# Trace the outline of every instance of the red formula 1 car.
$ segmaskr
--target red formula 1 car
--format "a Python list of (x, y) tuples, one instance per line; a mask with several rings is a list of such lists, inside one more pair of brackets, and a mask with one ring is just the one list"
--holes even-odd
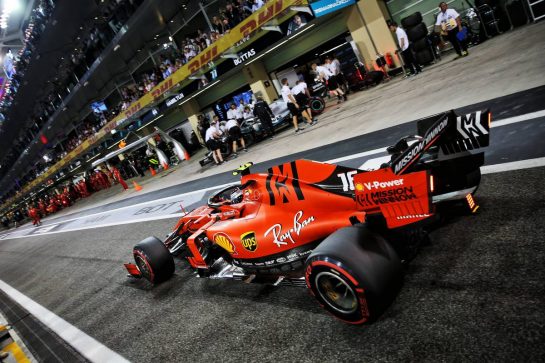
[(132, 277), (143, 277), (153, 283), (159, 283), (171, 277), (174, 272), (174, 256), (186, 259), (199, 276), (216, 279), (230, 279), (279, 285), (306, 286), (324, 308), (338, 318), (353, 324), (360, 324), (376, 317), (391, 303), (398, 290), (402, 275), (401, 262), (417, 245), (413, 237), (436, 215), (439, 207), (463, 201), (472, 213), (478, 208), (472, 196), (480, 182), (480, 167), (484, 162), (484, 153), (472, 151), (488, 145), (490, 112), (481, 111), (466, 115), (458, 115), (451, 111), (418, 121), (419, 136), (406, 137), (388, 149), (391, 156), (388, 161), (375, 170), (360, 170), (319, 162), (299, 160), (270, 168), (267, 173), (250, 174), (249, 165), (239, 169), (241, 182), (211, 195), (207, 204), (184, 215), (164, 242), (152, 236), (137, 244), (133, 251), (135, 262), (124, 265)]

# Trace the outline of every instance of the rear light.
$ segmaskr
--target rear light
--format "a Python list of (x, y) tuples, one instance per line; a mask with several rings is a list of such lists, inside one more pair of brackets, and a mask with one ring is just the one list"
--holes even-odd
[(434, 179), (433, 175), (430, 175), (430, 181), (429, 179), (430, 186), (430, 190), (433, 194), (434, 190)]
[(488, 114), (488, 124), (490, 130), (491, 124), (491, 120), (492, 116), (490, 111)]

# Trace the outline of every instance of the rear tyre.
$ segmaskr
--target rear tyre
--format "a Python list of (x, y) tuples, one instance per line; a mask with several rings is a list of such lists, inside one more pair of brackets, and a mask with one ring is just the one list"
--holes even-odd
[(414, 43), (415, 42), (423, 38), (428, 34), (428, 30), (425, 24), (421, 23), (407, 30), (407, 35), (410, 41)]
[(430, 46), (427, 37), (425, 37), (413, 43), (413, 45), (412, 45), (415, 52), (418, 52), (430, 49)]
[(133, 255), (138, 268), (143, 277), (152, 283), (155, 284), (165, 281), (173, 275), (175, 267), (174, 265), (174, 261), (169, 251), (163, 243), (162, 241), (155, 237), (148, 237), (137, 244), (133, 250)]
[(421, 65), (425, 65), (433, 62), (434, 61), (433, 54), (430, 49), (426, 49), (421, 51), (416, 52), (415, 56), (417, 63)]
[(423, 21), (422, 16), (420, 12), (416, 12), (406, 17), (401, 20), (401, 23), (404, 29), (409, 29), (417, 25)]
[(339, 319), (351, 324), (362, 324), (368, 321), (376, 319), (391, 303), (395, 297), (400, 286), (402, 274), (401, 263), (395, 251), (384, 238), (368, 229), (365, 225), (342, 228), (324, 240), (312, 253), (307, 260), (305, 274), (307, 285), (320, 304), (329, 312)]

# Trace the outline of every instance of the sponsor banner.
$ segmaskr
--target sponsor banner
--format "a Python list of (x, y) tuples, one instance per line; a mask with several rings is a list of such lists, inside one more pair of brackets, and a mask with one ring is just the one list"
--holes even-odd
[[(60, 161), (51, 167), (43, 174), (27, 185), (22, 189), (21, 193), (25, 194), (33, 188), (42, 183), (56, 173), (80, 154), (86, 151), (97, 142), (141, 110), (153, 103), (178, 84), (189, 78), (189, 76), (207, 65), (236, 44), (242, 44), (248, 40), (250, 36), (271, 20), (277, 17), (292, 6), (309, 4), (307, 0), (274, 0), (268, 2), (264, 6), (244, 20), (217, 41), (212, 44), (179, 69), (168, 78), (160, 83), (152, 90), (133, 103), (123, 112), (110, 121), (94, 135), (89, 138), (72, 151)], [(12, 198), (6, 203), (13, 203), (16, 198)]]
[(314, 2), (310, 5), (316, 17), (320, 17), (339, 10), (348, 6), (355, 4), (357, 2), (354, 0), (323, 0)]
[(387, 223), (388, 227), (393, 228), (416, 222), (431, 216), (431, 203), (429, 194), (428, 177), (427, 171), (418, 172), (401, 175), (396, 175), (389, 169), (378, 169), (380, 170), (355, 175), (354, 179), (357, 208), (367, 212), (374, 212), (379, 210), (385, 218)]

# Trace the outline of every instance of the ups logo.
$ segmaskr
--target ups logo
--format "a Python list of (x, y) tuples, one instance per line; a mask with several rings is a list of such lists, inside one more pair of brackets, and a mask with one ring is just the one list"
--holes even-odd
[(254, 230), (250, 232), (248, 232), (241, 235), (241, 242), (243, 247), (247, 250), (251, 252), (254, 252), (257, 248), (257, 242)]

